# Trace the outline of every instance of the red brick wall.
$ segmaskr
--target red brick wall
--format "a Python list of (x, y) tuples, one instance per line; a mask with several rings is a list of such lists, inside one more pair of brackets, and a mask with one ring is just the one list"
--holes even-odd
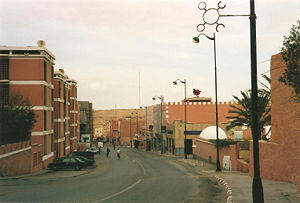
[(9, 60), (10, 72), (10, 80), (24, 80), (25, 77), (26, 79), (27, 80), (43, 80), (44, 78), (44, 73), (43, 75), (44, 69), (43, 71), (44, 63), (44, 59), (17, 59), (13, 60)]
[(43, 145), (39, 144), (33, 144), (32, 146), (31, 163), (31, 172), (41, 171), (39, 170), (41, 170), (43, 166), (42, 164), (43, 150)]
[(0, 176), (11, 176), (23, 174), (32, 172), (31, 171), (31, 148), (30, 148), (25, 151), (10, 155), (7, 153), (12, 153), (19, 150), (25, 149), (29, 147), (30, 147), (30, 141), (25, 141), (27, 142), (14, 143), (0, 146)]
[[(245, 172), (249, 171), (248, 170), (248, 163), (238, 159), (239, 157), (239, 150), (237, 145), (231, 145), (228, 147), (223, 147), (219, 148), (219, 157), (221, 168), (223, 168), (223, 157), (226, 156), (230, 156), (231, 164), (231, 169), (234, 170), (239, 170)], [(203, 139), (196, 139), (196, 148), (193, 148), (193, 155), (194, 155), (203, 159), (209, 161), (209, 160), (211, 156), (211, 161), (216, 164), (217, 156), (217, 150), (215, 146), (207, 141)]]
[[(196, 148), (193, 148), (193, 155), (197, 155), (196, 156), (208, 161), (209, 159), (210, 156), (213, 163), (216, 163), (217, 155), (217, 150), (215, 146), (212, 144), (206, 142), (208, 141), (201, 139), (196, 139)], [(219, 158), (221, 166), (222, 169), (223, 163), (223, 156), (230, 156), (230, 148), (228, 147), (224, 147), (226, 148), (220, 148), (219, 153)]]
[[(214, 124), (216, 119), (215, 114), (216, 107), (215, 103), (189, 103), (188, 101), (187, 106), (187, 122), (197, 123)], [(184, 120), (184, 103), (167, 103), (166, 108), (167, 122), (171, 123), (175, 120)], [(228, 112), (230, 108), (230, 105), (238, 105), (235, 103), (225, 103), (227, 102), (221, 103), (221, 101), (218, 105), (218, 118), (220, 123), (225, 122), (227, 122), (226, 116), (229, 116)]]
[[(271, 94), (272, 108), (271, 112), (272, 118), (272, 127), (271, 142), (268, 143), (261, 141), (259, 145), (260, 159), (260, 169), (261, 177), (267, 179), (286, 181), (293, 182), (298, 184), (298, 189), (300, 192), (300, 128), (299, 130), (300, 122), (300, 105), (290, 99), (293, 90), (278, 81), (279, 76), (283, 73), (286, 64), (283, 62), (280, 53), (271, 57)], [(253, 150), (252, 143), (250, 149), (249, 172), (250, 176), (253, 176)]]

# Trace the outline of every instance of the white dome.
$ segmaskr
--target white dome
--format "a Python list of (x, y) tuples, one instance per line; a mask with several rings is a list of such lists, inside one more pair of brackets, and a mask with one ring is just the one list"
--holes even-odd
[[(216, 126), (212, 126), (205, 128), (200, 134), (200, 138), (207, 139), (207, 140), (212, 139), (217, 139), (216, 134)], [(219, 134), (219, 139), (226, 139), (227, 137), (225, 132), (220, 128), (218, 128), (219, 131), (218, 136)]]

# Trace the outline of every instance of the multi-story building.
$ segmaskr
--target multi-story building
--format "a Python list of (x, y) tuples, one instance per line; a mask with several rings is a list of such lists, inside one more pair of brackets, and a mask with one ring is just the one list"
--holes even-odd
[(70, 148), (70, 139), (69, 137), (70, 133), (69, 129), (70, 113), (70, 86), (68, 82), (67, 83), (68, 76), (65, 74), (63, 69), (59, 69), (59, 71), (55, 71), (54, 74), (54, 130), (54, 145), (56, 156), (57, 157), (61, 157), (65, 155), (66, 155), (66, 150)]
[[(87, 139), (91, 141), (93, 140), (94, 129), (93, 124), (93, 104), (88, 101), (79, 101), (80, 111), (80, 140), (85, 143), (85, 139)], [(82, 135), (86, 136), (86, 137), (82, 137)], [(87, 137), (88, 135), (90, 137)]]
[(70, 151), (76, 151), (77, 149), (77, 141), (78, 141), (80, 137), (80, 133), (79, 122), (80, 124), (79, 117), (79, 107), (77, 99), (77, 81), (76, 81), (72, 79), (67, 79), (67, 83), (69, 83), (70, 87), (70, 123), (69, 127), (70, 131), (70, 137), (69, 135), (70, 145), (68, 146), (66, 146), (66, 151), (67, 155)]
[(54, 149), (53, 142), (54, 138), (53, 121), (53, 69), (55, 57), (48, 49), (46, 49), (40, 41), (39, 46), (37, 47), (22, 47), (0, 46), (0, 70), (1, 74), (0, 95), (0, 99), (2, 104), (8, 103), (10, 96), (16, 94), (21, 94), (23, 97), (28, 99), (36, 116), (36, 121), (31, 133), (31, 144), (41, 144), (43, 148), (42, 152), (36, 155), (39, 163), (42, 159), (43, 167), (47, 167), (48, 163), (52, 161), (54, 157)]

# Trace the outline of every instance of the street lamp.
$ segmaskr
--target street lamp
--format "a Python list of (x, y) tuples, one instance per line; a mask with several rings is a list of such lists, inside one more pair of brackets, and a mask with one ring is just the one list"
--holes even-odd
[(202, 34), (203, 35), (207, 37), (207, 39), (215, 41), (214, 42), (214, 56), (215, 74), (215, 94), (216, 118), (216, 128), (217, 146), (217, 158), (216, 163), (217, 161), (217, 166), (216, 171), (221, 171), (219, 156), (219, 144), (218, 121), (218, 104), (217, 87), (217, 73), (216, 56), (216, 39), (215, 34), (214, 32), (213, 37), (210, 37), (203, 33), (200, 33), (198, 36), (193, 38), (193, 42), (195, 43), (199, 43), (200, 42), (199, 38)]
[(160, 109), (160, 127), (161, 141), (161, 154), (163, 154), (163, 141), (162, 126), (162, 110), (163, 96), (158, 97), (160, 96), (156, 96), (151, 99), (156, 100), (156, 98), (161, 100)]
[(179, 79), (175, 79), (177, 80), (173, 81), (173, 84), (176, 85), (177, 85), (177, 81), (179, 81), (184, 84), (184, 105), (185, 111), (184, 109), (185, 115), (185, 123), (184, 138), (184, 151), (185, 159), (187, 159), (186, 148), (186, 130), (187, 132), (186, 125), (187, 121), (186, 116), (186, 101), (187, 103), (186, 98), (186, 79), (183, 80), (183, 81)]
[(131, 118), (133, 117), (129, 116), (131, 117), (125, 117), (130, 119), (130, 143), (132, 149), (132, 141), (131, 128)]
[(145, 132), (145, 139), (146, 137), (145, 142), (145, 147), (147, 152), (147, 134), (148, 130), (147, 119), (147, 106), (141, 106), (140, 109), (145, 108), (146, 112), (146, 116), (145, 123), (146, 127)]
[(138, 112), (134, 112), (130, 113), (133, 115), (136, 114), (136, 135), (138, 135)]
[[(200, 23), (197, 27), (197, 29), (201, 34), (205, 29), (205, 25), (216, 25), (216, 32), (219, 26), (225, 27), (223, 24), (218, 22), (221, 17), (228, 17), (245, 16), (249, 17), (250, 23), (250, 40), (251, 62), (251, 105), (252, 109), (251, 114), (251, 118), (252, 122), (251, 125), (253, 141), (253, 158), (254, 176), (252, 184), (252, 194), (253, 202), (257, 202), (262, 203), (264, 202), (264, 197), (263, 188), (260, 176), (259, 153), (259, 142), (258, 144), (259, 136), (259, 125), (258, 127), (259, 120), (257, 112), (258, 112), (258, 105), (257, 70), (257, 58), (256, 35), (256, 23), (255, 4), (255, 0), (250, 0), (250, 14), (242, 15), (220, 15), (219, 10), (224, 9), (227, 5), (221, 6), (221, 0), (218, 4), (218, 8), (214, 8), (206, 9), (207, 6), (205, 2), (200, 2), (198, 6), (200, 10), (204, 11), (202, 18), (204, 23)], [(215, 12), (216, 16), (215, 21), (210, 21), (208, 22), (204, 15), (208, 13)], [(197, 40), (195, 37), (195, 43)]]

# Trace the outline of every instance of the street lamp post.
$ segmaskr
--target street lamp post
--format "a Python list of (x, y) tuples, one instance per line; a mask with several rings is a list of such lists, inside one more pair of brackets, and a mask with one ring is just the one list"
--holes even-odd
[(255, 5), (254, 0), (250, 0), (250, 32), (251, 54), (251, 86), (252, 96), (251, 100), (252, 104), (252, 125), (253, 147), (254, 170), (254, 176), (252, 186), (252, 194), (253, 202), (264, 202), (263, 188), (260, 176), (259, 153), (259, 144), (258, 140), (259, 140), (258, 119), (259, 121), (257, 112), (258, 106), (258, 102), (257, 79), (257, 58), (256, 35), (256, 22)]
[(132, 141), (131, 128), (131, 115), (130, 118), (130, 143), (132, 149)]
[(185, 159), (187, 159), (186, 148), (186, 134), (187, 128), (185, 127), (187, 127), (186, 123), (187, 125), (187, 121), (186, 114), (187, 114), (186, 107), (186, 101), (187, 103), (186, 98), (186, 79), (183, 80), (183, 81), (179, 79), (175, 79), (177, 80), (173, 81), (173, 84), (176, 85), (177, 85), (177, 81), (179, 81), (184, 84), (184, 105), (185, 111), (184, 109), (185, 115), (185, 123), (184, 138), (184, 151)]
[(136, 114), (136, 135), (138, 135), (138, 112), (134, 112), (130, 113), (133, 115)]
[(215, 34), (214, 32), (213, 37), (210, 37), (203, 33), (200, 33), (198, 36), (193, 38), (193, 42), (195, 43), (199, 43), (200, 42), (199, 38), (202, 34), (203, 35), (207, 37), (207, 39), (215, 41), (214, 42), (214, 56), (215, 74), (215, 100), (216, 106), (215, 104), (216, 110), (216, 128), (217, 146), (217, 158), (216, 163), (217, 161), (217, 166), (216, 171), (221, 171), (219, 156), (219, 144), (218, 121), (218, 104), (217, 87), (217, 73), (216, 56), (216, 39)]
[[(251, 125), (253, 141), (253, 158), (254, 176), (252, 184), (252, 194), (253, 202), (262, 203), (264, 202), (264, 197), (263, 188), (260, 176), (259, 153), (259, 126), (258, 127), (259, 120), (257, 112), (258, 106), (257, 76), (257, 58), (256, 35), (256, 23), (255, 4), (255, 0), (250, 0), (250, 14), (242, 15), (220, 15), (220, 9), (224, 9), (227, 5), (221, 6), (221, 0), (218, 4), (218, 8), (214, 8), (206, 9), (207, 6), (205, 2), (200, 2), (198, 6), (199, 9), (204, 11), (202, 18), (204, 22), (200, 24), (196, 27), (200, 33), (204, 31), (206, 25), (216, 25), (216, 32), (219, 26), (225, 27), (225, 25), (219, 22), (220, 17), (234, 17), (241, 16), (239, 17), (245, 16), (249, 17), (250, 23), (250, 39), (251, 61), (251, 108), (252, 106), (251, 117), (252, 121)], [(204, 15), (209, 12), (215, 12), (216, 19), (213, 21), (207, 22)]]
[(156, 98), (160, 99), (161, 100), (160, 109), (160, 127), (161, 141), (161, 154), (163, 154), (163, 146), (164, 148), (163, 144), (163, 140), (162, 125), (162, 110), (163, 96), (158, 97), (160, 96), (156, 96), (151, 99), (156, 100)]
[(145, 147), (147, 152), (147, 134), (148, 130), (147, 123), (147, 106), (142, 106), (139, 108), (145, 108), (146, 112), (146, 116), (145, 123), (146, 126), (145, 131)]

